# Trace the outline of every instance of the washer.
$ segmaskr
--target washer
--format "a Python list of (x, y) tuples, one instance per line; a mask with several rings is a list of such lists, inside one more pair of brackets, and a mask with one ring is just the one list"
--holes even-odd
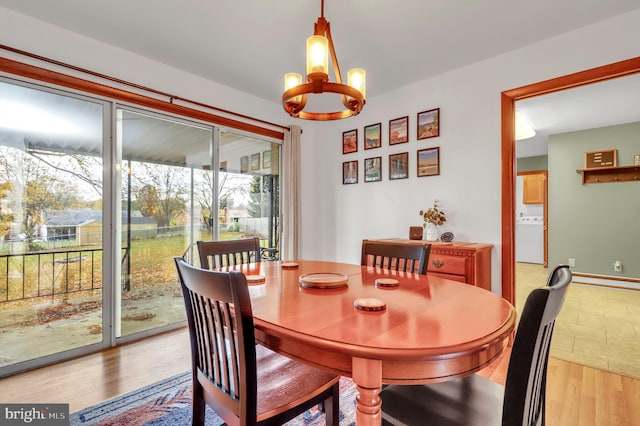
[(516, 225), (516, 261), (519, 262), (540, 264), (544, 264), (544, 222), (542, 216), (525, 216), (519, 218)]

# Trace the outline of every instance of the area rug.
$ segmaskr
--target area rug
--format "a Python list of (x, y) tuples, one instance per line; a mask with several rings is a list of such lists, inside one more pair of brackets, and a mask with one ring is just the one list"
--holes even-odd
[[(127, 393), (71, 414), (70, 419), (70, 426), (87, 425), (114, 426), (140, 426), (145, 425), (170, 426), (191, 425), (191, 372), (185, 372), (138, 390)], [(340, 381), (340, 425), (355, 426), (355, 399), (356, 391), (353, 382), (348, 378), (342, 377)], [(286, 424), (288, 426), (320, 426), (325, 425), (325, 415), (316, 408), (312, 408)], [(206, 417), (206, 425), (219, 426), (225, 423), (207, 406)]]

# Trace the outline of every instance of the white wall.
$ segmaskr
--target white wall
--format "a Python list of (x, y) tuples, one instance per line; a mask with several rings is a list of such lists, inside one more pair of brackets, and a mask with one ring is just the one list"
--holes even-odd
[[(510, 89), (606, 64), (638, 56), (637, 42), (640, 38), (640, 9), (593, 25), (402, 88), (392, 93), (375, 97), (375, 87), (367, 87), (369, 98), (363, 112), (357, 117), (333, 123), (315, 123), (313, 138), (303, 135), (304, 151), (303, 170), (309, 171), (303, 182), (304, 219), (303, 257), (359, 263), (360, 244), (363, 238), (388, 237), (407, 237), (409, 226), (422, 224), (417, 212), (430, 206), (434, 198), (438, 198), (448, 217), (445, 229), (454, 233), (457, 241), (474, 241), (494, 244), (492, 267), (492, 290), (501, 293), (501, 212), (500, 92)], [(435, 107), (441, 108), (441, 137), (416, 141), (416, 113)], [(440, 146), (441, 166), (440, 176), (416, 178), (416, 150), (433, 146)], [(408, 151), (410, 160), (410, 179), (388, 181), (388, 154)], [(409, 114), (409, 143), (388, 147), (388, 120)], [(362, 159), (383, 155), (383, 182), (363, 183)], [(361, 139), (365, 126), (379, 122), (383, 124), (383, 148), (363, 151)], [(360, 181), (357, 185), (341, 185), (341, 162), (359, 159)], [(358, 128), (359, 152), (341, 155), (341, 132)]]
[[(501, 224), (500, 93), (508, 89), (637, 56), (637, 41), (640, 37), (640, 10), (621, 16), (408, 86), (388, 94), (375, 96), (376, 87), (367, 87), (369, 98), (362, 114), (354, 118), (328, 123), (296, 122), (304, 129), (302, 153), (303, 187), (302, 256), (308, 258), (359, 262), (361, 239), (377, 237), (407, 237), (409, 226), (420, 224), (419, 210), (430, 206), (434, 198), (439, 198), (449, 220), (444, 229), (455, 233), (456, 240), (493, 243), (492, 288), (499, 293), (501, 288), (500, 263)], [(286, 124), (292, 121), (284, 115), (280, 106), (216, 83), (7, 10), (0, 7), (0, 38), (3, 44), (150, 87), (266, 120)], [(416, 113), (435, 107), (441, 108), (441, 137), (416, 141)], [(416, 149), (440, 145), (441, 176), (416, 178)], [(410, 179), (388, 181), (388, 154), (409, 151)], [(388, 147), (388, 120), (409, 115), (409, 143)], [(362, 159), (383, 155), (383, 182), (363, 183)], [(383, 148), (363, 151), (361, 138), (366, 125), (382, 122)], [(341, 181), (342, 161), (360, 160), (360, 184), (342, 186)], [(347, 155), (341, 155), (341, 132), (355, 128), (359, 131), (359, 152)], [(34, 62), (2, 51), (3, 56), (29, 63)]]
[[(0, 7), (0, 39), (2, 44), (21, 50), (134, 83), (178, 96), (276, 123), (285, 124), (288, 117), (279, 105), (234, 89), (107, 44), (86, 37), (15, 12), (11, 10)], [(86, 75), (72, 72), (66, 68), (58, 68), (0, 49), (0, 56), (87, 79), (96, 80)], [(220, 115), (225, 115), (211, 110), (207, 111)], [(105, 84), (116, 86), (113, 82), (106, 82)]]

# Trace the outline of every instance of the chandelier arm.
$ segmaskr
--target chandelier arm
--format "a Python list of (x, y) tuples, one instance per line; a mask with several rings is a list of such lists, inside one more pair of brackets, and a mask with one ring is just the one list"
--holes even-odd
[(305, 108), (307, 101), (307, 94), (302, 94), (304, 95), (300, 95), (300, 102), (290, 101), (291, 97), (285, 101), (284, 94), (282, 102), (283, 107), (287, 113), (295, 117)]
[[(310, 93), (314, 93), (314, 83), (308, 83), (302, 84), (285, 91), (282, 97), (282, 104), (287, 113), (294, 117), (303, 119), (316, 120), (332, 120), (346, 118), (358, 114), (362, 109), (366, 101), (358, 90), (352, 87), (347, 85), (329, 82), (322, 82), (322, 91), (339, 94), (341, 97), (350, 99), (344, 104), (346, 109), (342, 111), (331, 112), (327, 113), (313, 112), (308, 112), (302, 111), (306, 102), (306, 96)], [(299, 103), (289, 101), (297, 96), (303, 96), (303, 102)]]
[(328, 40), (329, 51), (331, 56), (331, 59), (336, 80), (337, 84), (342, 84), (342, 80), (339, 66), (338, 61), (330, 31), (330, 25), (331, 24), (327, 23), (326, 28), (326, 36)]
[[(334, 46), (331, 34), (330, 28), (330, 24), (331, 23), (327, 22), (326, 27), (326, 36), (328, 40), (329, 51), (331, 56), (335, 78), (338, 84), (343, 84), (340, 70), (337, 57)], [(350, 102), (346, 95), (342, 94), (340, 96), (343, 104), (347, 109), (351, 109)]]

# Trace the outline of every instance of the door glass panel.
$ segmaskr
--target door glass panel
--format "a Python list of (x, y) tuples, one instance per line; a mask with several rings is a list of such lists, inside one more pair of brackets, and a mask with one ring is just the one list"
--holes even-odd
[(50, 92), (0, 81), (0, 368), (4, 372), (20, 365), (27, 367), (34, 364), (35, 359), (102, 342), (102, 291), (103, 167), (102, 158), (104, 105), (100, 102)]
[(218, 239), (224, 240), (255, 236), (260, 238), (263, 260), (274, 260), (279, 258), (279, 239), (280, 187), (280, 144), (230, 132), (222, 132), (220, 138), (219, 187), (218, 204), (219, 211), (218, 228)]
[(280, 144), (179, 119), (130, 108), (117, 108), (113, 117), (111, 103), (38, 86), (18, 85), (12, 80), (0, 79), (0, 376), (71, 357), (113, 344), (112, 338), (149, 334), (181, 323), (185, 320), (183, 299), (176, 278), (173, 256), (183, 256), (195, 263), (194, 248), (197, 240), (226, 239), (258, 236), (264, 249), (262, 260), (279, 258), (279, 211)]
[(116, 337), (126, 336), (185, 321), (185, 312), (173, 257), (183, 255), (197, 238), (194, 234), (201, 226), (203, 215), (201, 203), (193, 201), (207, 196), (211, 199), (211, 176), (212, 128), (200, 126), (164, 117), (119, 109), (117, 132), (122, 145), (122, 179), (121, 228), (122, 260), (121, 283), (117, 287), (119, 309), (116, 313)]

